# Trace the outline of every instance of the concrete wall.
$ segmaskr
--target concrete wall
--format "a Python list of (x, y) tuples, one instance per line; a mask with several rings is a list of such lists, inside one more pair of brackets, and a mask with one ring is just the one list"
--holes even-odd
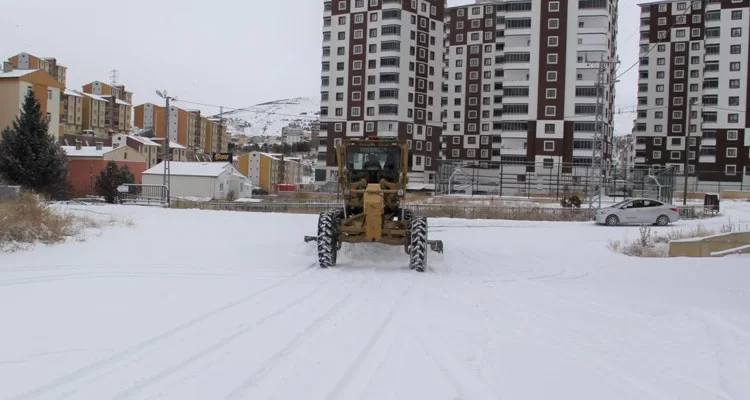
[(670, 241), (669, 257), (711, 257), (711, 253), (719, 252), (743, 246), (750, 245), (750, 232), (742, 232), (738, 233), (731, 233), (703, 238)]

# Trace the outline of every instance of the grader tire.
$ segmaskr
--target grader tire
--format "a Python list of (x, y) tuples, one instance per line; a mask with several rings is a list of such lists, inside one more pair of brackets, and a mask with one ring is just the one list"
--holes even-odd
[(419, 272), (424, 272), (426, 268), (426, 259), (428, 242), (427, 241), (428, 227), (426, 217), (413, 217), (410, 224), (410, 244), (409, 248), (410, 262), (410, 268)]
[(320, 214), (318, 225), (318, 254), (319, 264), (321, 268), (327, 268), (335, 266), (337, 262), (338, 244), (337, 242), (340, 219), (343, 214), (338, 210), (332, 210)]

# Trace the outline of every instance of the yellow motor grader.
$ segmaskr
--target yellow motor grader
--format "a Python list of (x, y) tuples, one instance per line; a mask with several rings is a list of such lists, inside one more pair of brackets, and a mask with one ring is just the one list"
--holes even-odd
[(409, 156), (407, 143), (403, 141), (383, 139), (346, 139), (336, 148), (339, 182), (344, 200), (343, 208), (331, 209), (319, 215), (317, 236), (305, 236), (305, 242), (317, 241), (319, 265), (322, 269), (336, 266), (338, 253), (343, 243), (379, 243), (403, 247), (410, 258), (410, 268), (420, 272), (425, 272), (428, 246), (435, 252), (443, 253), (443, 242), (438, 240), (428, 240), (428, 226), (426, 218), (403, 207), (408, 179)]

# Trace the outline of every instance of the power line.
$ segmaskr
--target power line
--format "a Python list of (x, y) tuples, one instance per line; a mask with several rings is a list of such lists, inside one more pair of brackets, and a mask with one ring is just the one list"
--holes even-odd
[[(623, 72), (617, 75), (615, 79), (619, 79), (630, 71), (634, 68), (640, 63), (640, 59), (644, 57), (649, 55), (652, 50), (660, 44), (665, 44), (661, 42), (655, 42), (648, 50), (645, 54), (639, 56), (638, 60), (629, 67)], [(690, 4), (683, 13), (678, 15), (667, 25), (665, 30), (671, 30), (677, 19), (676, 17), (682, 16), (686, 16), (687, 14), (691, 12), (693, 7), (691, 2)], [(639, 32), (640, 30), (640, 24), (639, 26)]]

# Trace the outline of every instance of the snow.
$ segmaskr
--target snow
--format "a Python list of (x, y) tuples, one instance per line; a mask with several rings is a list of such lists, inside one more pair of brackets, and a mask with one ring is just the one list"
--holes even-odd
[[(175, 161), (169, 163), (170, 175), (179, 176), (192, 176), (217, 177), (221, 175), (231, 164), (227, 162), (204, 162), (200, 163), (196, 162), (173, 162)], [(163, 175), (164, 171), (164, 164), (162, 162), (144, 172), (143, 174), (150, 175)]]
[(83, 95), (91, 98), (98, 101), (104, 102), (108, 102), (109, 100), (105, 96), (95, 95), (97, 94), (85, 93), (84, 91)]
[[(357, 399), (528, 399), (689, 400), (750, 398), (750, 269), (747, 256), (706, 259), (636, 259), (608, 251), (608, 241), (638, 237), (638, 227), (603, 227), (588, 223), (565, 223), (430, 219), (432, 238), (445, 241), (445, 254), (429, 254), (430, 271), (420, 274), (408, 270), (408, 260), (401, 247), (343, 245), (339, 267), (324, 271), (315, 266), (315, 245), (302, 243), (302, 236), (316, 233), (317, 216), (165, 209), (132, 206), (66, 205), (64, 209), (98, 219), (134, 222), (91, 232), (86, 240), (0, 256), (0, 313), (3, 323), (0, 351), (0, 398), (7, 399)], [(661, 233), (703, 225), (713, 229), (731, 221), (750, 221), (750, 203), (723, 202), (724, 216), (702, 221), (681, 221), (673, 227), (653, 228)]]
[(94, 146), (82, 146), (79, 150), (74, 146), (61, 146), (63, 150), (64, 150), (68, 157), (87, 157), (98, 158), (102, 157), (106, 154), (114, 150), (114, 148), (110, 146), (102, 146), (101, 150)]
[(15, 69), (13, 70), (8, 72), (4, 72), (0, 69), (0, 79), (7, 78), (18, 78), (23, 77), (32, 73), (39, 71), (38, 69), (24, 70)]
[(298, 98), (275, 101), (254, 106), (241, 110), (225, 113), (230, 131), (247, 136), (281, 136), (282, 129), (291, 123), (295, 123), (304, 128), (309, 128), (310, 124), (319, 120), (320, 108), (320, 102), (318, 98)]
[(64, 94), (64, 95), (69, 96), (78, 97), (82, 97), (84, 96), (80, 93), (73, 90), (67, 89), (65, 89)]

